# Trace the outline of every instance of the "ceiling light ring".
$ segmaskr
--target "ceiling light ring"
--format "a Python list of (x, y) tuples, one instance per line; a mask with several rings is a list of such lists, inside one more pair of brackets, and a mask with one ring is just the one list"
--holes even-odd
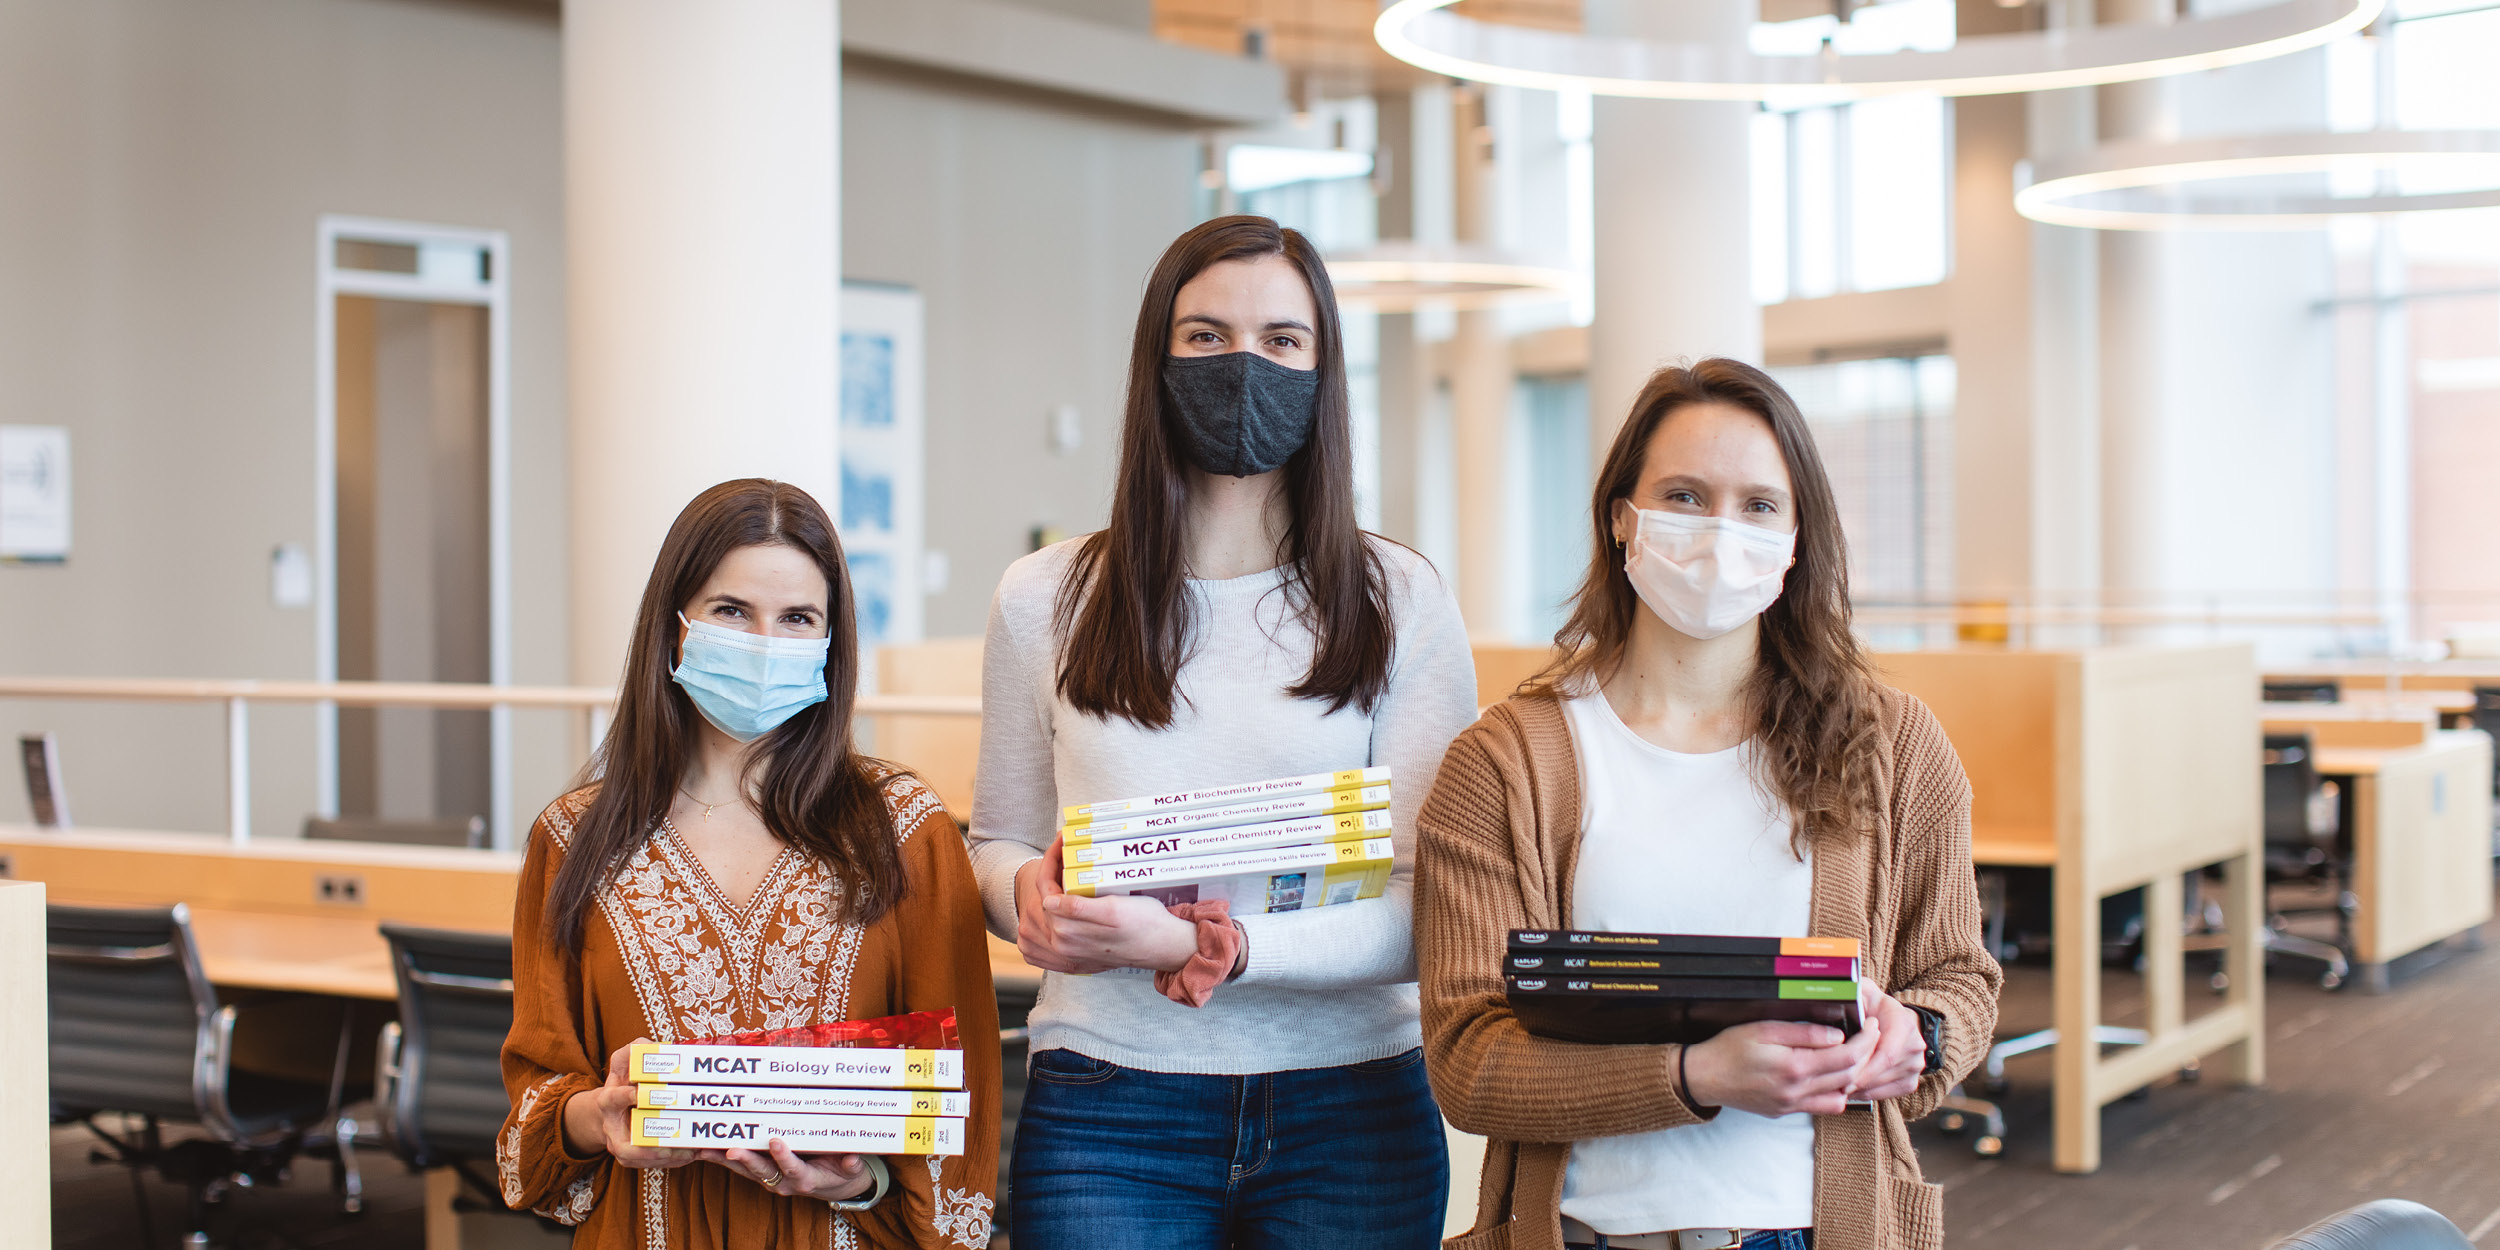
[[(2024, 217), (2041, 223), (2088, 229), (2143, 231), (2200, 229), (2295, 230), (2324, 228), (2337, 220), (2358, 216), (2500, 207), (2500, 129), (2267, 134), (2172, 141), (2119, 141), (2040, 162), (2017, 188), (2015, 207)], [(2325, 173), (2336, 169), (2467, 163), (2492, 170), (2490, 188), (2338, 197), (2311, 194), (2205, 193), (2151, 190), (2237, 178)]]
[(1359, 251), (1337, 253), (1325, 260), (1339, 303), (1386, 312), (1406, 311), (1425, 304), (1444, 304), (1456, 308), (1483, 308), (1507, 303), (1570, 298), (1581, 280), (1571, 269), (1480, 246), (1422, 244), (1405, 240), (1389, 240)]
[(1601, 36), (1490, 23), (1444, 11), (1457, 0), (1394, 0), (1375, 21), (1374, 38), (1389, 55), (1431, 72), (1483, 82), (1644, 98), (1808, 104), (1891, 94), (1987, 95), (2134, 81), (2265, 59), (2318, 46), (2371, 23), (2387, 0), (2289, 0), (2211, 17), (1966, 37), (1947, 50), (1860, 55), (1759, 56), (1742, 47)]

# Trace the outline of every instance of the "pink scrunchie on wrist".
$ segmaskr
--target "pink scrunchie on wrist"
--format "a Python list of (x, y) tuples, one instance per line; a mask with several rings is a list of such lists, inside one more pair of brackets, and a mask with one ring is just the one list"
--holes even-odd
[(1190, 960), (1177, 970), (1155, 972), (1154, 987), (1172, 1001), (1191, 1008), (1204, 1007), (1217, 987), (1227, 980), (1241, 955), (1243, 933), (1230, 922), (1228, 902), (1218, 900), (1168, 905), (1169, 912), (1196, 925), (1196, 950)]

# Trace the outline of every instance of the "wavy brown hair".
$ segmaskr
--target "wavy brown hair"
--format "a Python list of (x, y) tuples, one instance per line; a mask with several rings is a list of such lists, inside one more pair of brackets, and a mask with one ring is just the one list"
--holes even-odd
[(1159, 729), (1173, 724), (1179, 670), (1187, 659), (1194, 624), (1185, 546), (1189, 475), (1173, 433), (1162, 383), (1177, 295), (1188, 282), (1216, 263), (1281, 256), (1298, 269), (1315, 299), (1319, 356), (1315, 421), (1309, 442), (1279, 469), (1289, 518), (1279, 559), (1286, 571), (1282, 590), (1316, 639), (1310, 669), (1288, 694), (1326, 701), (1330, 713), (1352, 704), (1368, 713), (1385, 688), (1394, 640), (1384, 565), (1356, 519), (1348, 395), (1340, 317), (1325, 267), (1308, 238), (1263, 216), (1218, 217), (1191, 229), (1172, 243), (1148, 277), (1133, 339), (1116, 491), (1107, 527), (1082, 539), (1055, 602), (1055, 627), (1062, 640), (1056, 689), (1079, 712)]
[(839, 538), (821, 505), (802, 488), (767, 479), (740, 479), (709, 487), (686, 506), (668, 531), (639, 604), (613, 723), (577, 785), (598, 784), (550, 888), (547, 917), (549, 938), (577, 950), (598, 892), (650, 838), (670, 809), (695, 746), (701, 716), (672, 677), (680, 635), (678, 617), (731, 552), (748, 546), (783, 545), (807, 555), (824, 575), (828, 589), (827, 700), (800, 711), (756, 741), (747, 774), (761, 773), (759, 813), (766, 827), (783, 841), (834, 868), (847, 886), (840, 903), (850, 920), (872, 923), (900, 899), (906, 883), (892, 817), (879, 789), (891, 768), (858, 754), (851, 731), (859, 661), (853, 597)]
[(1784, 801), (1791, 814), (1794, 846), (1801, 852), (1813, 841), (1866, 832), (1880, 821), (1878, 689), (1874, 668), (1853, 632), (1845, 538), (1828, 477), (1810, 432), (1794, 400), (1767, 373), (1738, 361), (1712, 357), (1686, 366), (1661, 368), (1648, 379), (1609, 451), (1591, 499), (1592, 557), (1556, 641), (1559, 657), (1525, 687), (1549, 695), (1583, 691), (1613, 672), (1624, 657), (1640, 602), (1624, 571), (1613, 535), (1614, 511), (1635, 492), (1650, 441), (1672, 414), (1690, 405), (1721, 404), (1753, 413), (1767, 422), (1785, 462), (1796, 505), (1795, 562), (1785, 576), (1782, 592), (1760, 618), (1758, 663), (1746, 691), (1755, 721), (1757, 779), (1771, 797)]

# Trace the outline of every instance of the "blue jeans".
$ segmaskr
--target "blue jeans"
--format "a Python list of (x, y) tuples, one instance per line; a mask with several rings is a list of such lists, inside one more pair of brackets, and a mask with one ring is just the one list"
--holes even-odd
[(1450, 1178), (1443, 1123), (1426, 1084), (1420, 1050), (1344, 1067), (1243, 1075), (1172, 1074), (1130, 1069), (1061, 1048), (1033, 1054), (1010, 1167), (1014, 1250), (1436, 1250), (1441, 1236)]

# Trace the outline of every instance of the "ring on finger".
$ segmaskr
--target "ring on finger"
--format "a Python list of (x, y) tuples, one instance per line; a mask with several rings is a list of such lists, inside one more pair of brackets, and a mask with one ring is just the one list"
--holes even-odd
[(768, 1188), (776, 1186), (783, 1180), (783, 1174), (777, 1170), (768, 1176), (759, 1176), (755, 1178), (758, 1183)]

